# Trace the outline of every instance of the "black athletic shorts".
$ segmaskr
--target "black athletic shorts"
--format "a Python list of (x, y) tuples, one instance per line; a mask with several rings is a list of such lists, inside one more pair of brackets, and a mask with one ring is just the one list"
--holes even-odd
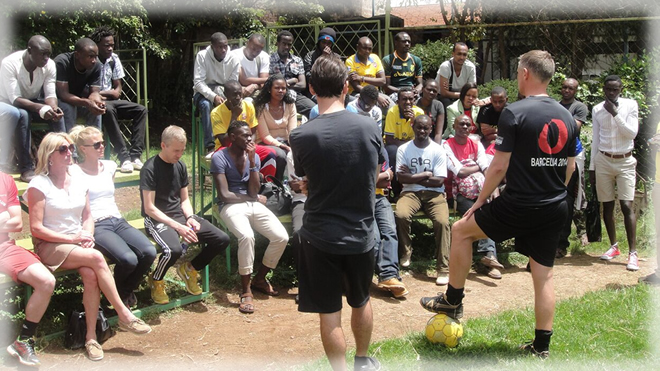
[(365, 305), (370, 299), (369, 291), (374, 272), (375, 260), (374, 248), (365, 253), (353, 255), (339, 255), (327, 253), (315, 247), (307, 239), (301, 238), (298, 265), (299, 293), (299, 305), (298, 310), (302, 312), (321, 313), (333, 313), (342, 310), (342, 294), (345, 294), (349, 305), (354, 308), (359, 308)]
[(500, 242), (515, 237), (515, 248), (517, 252), (532, 258), (541, 265), (548, 267), (553, 267), (561, 230), (568, 216), (568, 205), (565, 199), (551, 204), (538, 207), (518, 206), (513, 202), (502, 197), (498, 197), (490, 203), (486, 204), (476, 211), (474, 215), (477, 224), (487, 236), (496, 242)]

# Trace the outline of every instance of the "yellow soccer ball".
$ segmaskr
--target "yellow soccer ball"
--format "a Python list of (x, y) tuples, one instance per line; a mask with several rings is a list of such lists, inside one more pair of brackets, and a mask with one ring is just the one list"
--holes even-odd
[(463, 328), (460, 322), (442, 313), (433, 316), (427, 323), (425, 331), (427, 339), (432, 343), (439, 344), (452, 348), (457, 347), (463, 334)]

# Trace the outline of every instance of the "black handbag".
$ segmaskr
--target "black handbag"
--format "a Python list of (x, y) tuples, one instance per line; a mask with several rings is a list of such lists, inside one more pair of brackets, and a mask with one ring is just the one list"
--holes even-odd
[(594, 194), (588, 202), (585, 211), (586, 227), (587, 237), (589, 242), (601, 242), (602, 238), (602, 229), (600, 211), (600, 204), (597, 199), (597, 198)]
[[(85, 312), (79, 312), (74, 310), (70, 317), (64, 340), (64, 347), (71, 349), (79, 349), (85, 347), (87, 329)], [(115, 330), (110, 325), (101, 307), (99, 309), (96, 324), (96, 335), (98, 344), (102, 344), (116, 334)]]
[(269, 182), (263, 184), (259, 193), (267, 197), (266, 207), (272, 211), (277, 216), (288, 214), (291, 212), (292, 196), (288, 188), (282, 184), (279, 180), (272, 176), (268, 175), (265, 179)]

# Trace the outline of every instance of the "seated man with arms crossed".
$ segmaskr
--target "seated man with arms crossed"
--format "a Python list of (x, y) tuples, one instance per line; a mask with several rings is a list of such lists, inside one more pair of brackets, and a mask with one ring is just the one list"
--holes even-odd
[[(350, 56), (346, 59), (345, 64), (349, 72), (348, 80), (349, 82), (349, 94), (356, 95), (361, 93), (363, 88), (367, 86), (382, 87), (385, 85), (386, 81), (384, 69), (380, 58), (376, 54), (372, 53), (373, 47), (373, 43), (369, 37), (362, 37), (358, 40), (356, 54)], [(379, 94), (378, 101), (378, 105), (386, 111), (391, 103), (386, 94)]]
[(447, 156), (441, 145), (431, 140), (429, 135), (432, 129), (432, 122), (430, 116), (422, 115), (414, 119), (413, 128), (415, 138), (399, 147), (397, 154), (397, 176), (403, 187), (395, 212), (399, 243), (399, 253), (401, 265), (405, 267), (409, 266), (412, 253), (412, 241), (410, 235), (412, 217), (422, 208), (433, 222), (437, 252), (437, 285), (446, 285), (448, 280), (450, 235), (449, 212), (444, 190), (444, 180), (447, 175)]
[[(472, 123), (471, 119), (466, 115), (459, 115), (454, 122), (455, 136), (446, 140), (443, 145), (448, 157), (448, 170), (454, 174), (452, 180), (453, 194), (457, 202), (457, 212), (462, 216), (475, 202), (483, 185), (484, 177), (490, 162), (481, 143), (470, 138), (469, 134)], [(502, 279), (500, 269), (505, 268), (497, 260), (495, 241), (488, 238), (478, 240), (477, 253), (486, 253), (479, 261), (488, 269), (488, 276), (495, 279)]]
[[(243, 313), (253, 313), (254, 309), (252, 289), (268, 295), (274, 296), (279, 295), (265, 278), (267, 273), (276, 267), (289, 239), (287, 231), (275, 215), (265, 205), (267, 197), (260, 195), (259, 158), (255, 152), (255, 144), (252, 139), (252, 134), (246, 121), (232, 121), (229, 127), (227, 136), (231, 145), (215, 152), (212, 158), (211, 170), (220, 199), (220, 216), (227, 227), (238, 239), (238, 256), (239, 272), (241, 276), (242, 290), (239, 311)], [(255, 248), (254, 229), (271, 241), (266, 249), (261, 267), (251, 283), (251, 275), (253, 271)]]
[[(425, 114), (423, 110), (414, 105), (414, 100), (415, 94), (412, 88), (408, 87), (403, 87), (397, 93), (398, 97), (397, 102), (387, 113), (384, 131), (385, 146), (388, 156), (388, 160), (392, 167), (396, 166), (397, 151), (400, 146), (409, 141), (415, 136), (412, 127), (412, 123), (415, 117)], [(395, 171), (395, 180), (392, 184), (394, 196), (398, 196), (401, 186), (397, 180)]]
[(480, 108), (476, 119), (477, 129), (481, 136), (482, 137), (481, 142), (484, 148), (488, 148), (492, 142), (497, 138), (497, 125), (502, 111), (508, 104), (508, 96), (506, 91), (503, 87), (497, 86), (491, 90), (490, 99), (490, 103), (485, 105)]

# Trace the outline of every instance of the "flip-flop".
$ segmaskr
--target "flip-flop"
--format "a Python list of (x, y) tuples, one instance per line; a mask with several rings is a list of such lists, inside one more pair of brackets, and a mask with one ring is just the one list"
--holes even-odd
[(250, 286), (252, 290), (257, 291), (266, 295), (273, 296), (278, 296), (279, 292), (273, 289), (269, 282), (265, 280), (265, 283), (266, 287), (262, 286), (255, 285), (254, 283)]
[[(254, 312), (254, 305), (252, 300), (253, 296), (251, 293), (245, 293), (240, 296), (239, 312), (247, 314), (250, 314)], [(249, 302), (248, 300), (249, 297)]]

